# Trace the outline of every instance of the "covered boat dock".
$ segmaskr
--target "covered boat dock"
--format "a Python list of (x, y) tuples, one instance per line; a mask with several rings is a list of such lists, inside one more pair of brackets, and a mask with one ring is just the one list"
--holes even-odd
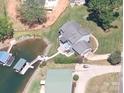
[(5, 66), (11, 66), (14, 61), (15, 58), (12, 56), (12, 54), (5, 51), (0, 51), (0, 64), (1, 64)]
[(25, 66), (27, 61), (25, 59), (21, 58), (19, 60), (13, 68), (16, 72), (20, 72), (24, 67)]

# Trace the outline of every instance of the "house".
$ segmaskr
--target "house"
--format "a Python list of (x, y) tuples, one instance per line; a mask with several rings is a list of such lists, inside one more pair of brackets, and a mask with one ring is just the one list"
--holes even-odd
[(82, 56), (86, 55), (87, 53), (92, 52), (92, 49), (90, 43), (90, 39), (91, 33), (89, 33), (87, 29), (81, 27), (80, 24), (74, 21), (70, 21), (66, 23), (59, 29), (59, 36), (60, 48), (59, 46), (58, 51), (61, 51), (59, 52), (66, 55), (66, 56), (74, 54), (74, 53), (79, 55)]
[(19, 59), (19, 60), (13, 68), (16, 72), (20, 72), (26, 64), (26, 60), (22, 58)]
[(45, 93), (72, 93), (72, 80), (73, 82), (72, 75), (72, 70), (68, 69), (51, 69), (49, 70), (48, 71), (47, 76), (45, 82)]
[(0, 64), (1, 64), (5, 66), (11, 66), (14, 61), (15, 58), (12, 56), (12, 54), (5, 51), (0, 51)]
[(79, 6), (85, 4), (85, 0), (70, 0), (70, 4), (72, 8), (74, 5), (78, 5)]
[(46, 0), (45, 3), (44, 7), (46, 8), (44, 9), (51, 10), (52, 10), (57, 6), (58, 0)]

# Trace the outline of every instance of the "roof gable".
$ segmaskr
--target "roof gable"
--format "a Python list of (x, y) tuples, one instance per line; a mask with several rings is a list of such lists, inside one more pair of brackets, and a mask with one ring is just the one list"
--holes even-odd
[[(73, 44), (74, 43), (84, 36), (91, 34), (86, 30), (88, 29), (81, 28), (80, 24), (76, 23), (78, 22), (72, 21), (70, 21), (66, 23), (60, 28), (62, 30), (62, 34), (61, 32), (63, 38), (65, 39), (63, 40), (68, 40)], [(61, 41), (61, 38), (60, 39)]]
[(90, 49), (91, 47), (89, 43), (85, 41), (79, 41), (79, 42), (73, 45), (72, 44), (72, 48), (79, 54), (82, 54), (86, 49)]

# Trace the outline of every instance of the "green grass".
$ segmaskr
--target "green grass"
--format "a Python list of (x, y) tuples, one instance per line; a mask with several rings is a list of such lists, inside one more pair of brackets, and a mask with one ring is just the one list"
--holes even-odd
[(0, 0), (0, 16), (3, 16), (4, 14), (5, 9), (4, 11), (4, 8), (7, 6), (3, 4), (7, 4), (6, 3), (7, 0)]
[(33, 81), (31, 86), (28, 92), (29, 93), (40, 93), (40, 87), (41, 89), (40, 82), (39, 80), (34, 80), (36, 81)]
[[(51, 54), (55, 53), (58, 46), (57, 33), (59, 28), (66, 22), (70, 20), (74, 20), (78, 22), (83, 26), (81, 27), (85, 27), (91, 30), (89, 31), (98, 39), (99, 43), (99, 47), (97, 51), (97, 53), (101, 53), (99, 54), (105, 53), (109, 53), (115, 50), (121, 49), (122, 45), (122, 15), (114, 22), (112, 23), (115, 24), (118, 26), (118, 29), (110, 29), (110, 32), (105, 33), (104, 31), (93, 22), (91, 21), (87, 21), (86, 18), (87, 14), (88, 16), (87, 8), (84, 6), (80, 7), (76, 7), (72, 8), (68, 7), (65, 11), (59, 18), (56, 22), (57, 23), (53, 24), (49, 29), (51, 30), (49, 32), (45, 32), (44, 34), (53, 44), (52, 49), (51, 47), (50, 54)], [(122, 12), (122, 9), (119, 11)]]
[(110, 73), (112, 74), (107, 74), (100, 76), (95, 77), (90, 80), (88, 84), (86, 89), (86, 93), (118, 93), (119, 87), (118, 83), (119, 85), (119, 74), (117, 73)]
[(69, 64), (76, 63), (77, 62), (77, 58), (75, 56), (67, 57), (63, 55), (59, 55), (54, 58), (55, 63), (60, 64)]

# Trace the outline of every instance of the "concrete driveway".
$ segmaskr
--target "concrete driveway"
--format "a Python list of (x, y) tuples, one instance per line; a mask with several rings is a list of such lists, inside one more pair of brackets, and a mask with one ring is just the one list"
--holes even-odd
[(77, 84), (75, 89), (75, 93), (85, 93), (86, 86), (89, 80), (94, 77), (97, 76), (104, 74), (116, 72), (120, 72), (121, 68), (121, 66), (120, 65), (114, 66), (104, 66), (90, 65), (87, 64), (88, 68), (83, 68), (83, 65), (85, 64), (77, 64), (75, 67), (76, 72), (75, 70), (74, 74), (78, 74), (79, 76), (79, 81), (78, 79)]

